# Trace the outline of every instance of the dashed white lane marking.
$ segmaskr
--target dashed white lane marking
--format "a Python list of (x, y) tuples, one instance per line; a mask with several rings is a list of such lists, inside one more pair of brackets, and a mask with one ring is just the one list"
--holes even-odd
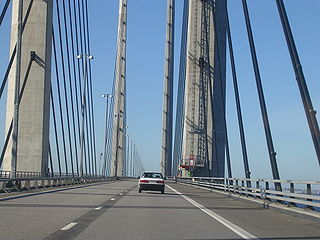
[(78, 224), (75, 222), (71, 222), (71, 223), (60, 229), (60, 230), (65, 231), (70, 229), (76, 225)]
[(121, 193), (118, 195), (122, 196), (124, 194)]
[(96, 207), (95, 210), (99, 210), (102, 209), (102, 206), (98, 206), (100, 207)]
[(114, 198), (109, 199), (112, 201), (113, 201), (116, 199)]
[(256, 240), (260, 239), (253, 235), (236, 225), (232, 223), (226, 219), (208, 209), (202, 205), (188, 197), (188, 196), (183, 195), (183, 194), (169, 186), (166, 186), (170, 189), (176, 193), (195, 206), (208, 215), (216, 220), (244, 239), (258, 239)]

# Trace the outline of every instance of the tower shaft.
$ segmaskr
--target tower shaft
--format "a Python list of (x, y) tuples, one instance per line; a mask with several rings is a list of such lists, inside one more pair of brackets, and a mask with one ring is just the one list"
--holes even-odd
[(174, 67), (174, 18), (175, 4), (175, 0), (167, 0), (167, 8), (166, 31), (165, 56), (164, 73), (163, 113), (162, 122), (163, 125), (162, 130), (162, 143), (161, 154), (160, 169), (161, 173), (165, 176), (170, 176), (176, 173), (172, 173), (172, 137), (173, 115), (173, 89)]
[(111, 167), (111, 176), (123, 176), (124, 172), (123, 171), (125, 162), (126, 146), (126, 142), (125, 137), (126, 133), (126, 52), (127, 30), (127, 0), (119, 0), (119, 14), (118, 31), (117, 50), (114, 81), (114, 88), (113, 93), (114, 97), (113, 116), (112, 148)]

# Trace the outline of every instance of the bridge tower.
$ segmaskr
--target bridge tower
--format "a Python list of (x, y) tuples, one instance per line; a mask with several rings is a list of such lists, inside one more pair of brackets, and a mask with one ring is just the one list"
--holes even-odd
[(196, 176), (210, 176), (223, 177), (225, 170), (225, 150), (226, 138), (225, 121), (225, 98), (226, 54), (226, 0), (189, 0), (188, 5), (188, 13), (187, 35), (185, 61), (186, 68), (184, 86), (184, 106), (182, 118), (183, 128), (181, 145), (182, 147), (180, 159), (175, 159), (179, 164), (179, 168), (183, 176), (191, 175)]
[[(6, 111), (6, 134), (12, 132), (7, 146), (2, 168), (8, 171), (12, 170), (14, 175), (16, 171), (26, 171), (47, 173), (48, 167), (49, 128), (50, 106), (51, 53), (52, 37), (52, 0), (42, 1), (44, 0), (12, 0), (12, 17), (11, 34), (10, 55), (16, 53), (8, 78), (7, 104)], [(18, 37), (18, 32), (19, 22), (21, 22), (22, 34), (21, 38)], [(21, 101), (17, 100), (16, 88), (20, 90)], [(22, 11), (18, 11), (21, 6)]]
[(119, 14), (118, 31), (117, 50), (115, 70), (113, 96), (114, 101), (113, 110), (113, 121), (112, 144), (111, 169), (110, 176), (123, 176), (124, 172), (125, 157), (126, 151), (126, 137), (125, 139), (126, 131), (126, 52), (127, 30), (127, 0), (119, 0)]
[(167, 0), (167, 9), (166, 32), (165, 54), (164, 75), (164, 82), (163, 105), (163, 114), (162, 137), (162, 143), (160, 165), (160, 169), (161, 173), (165, 176), (172, 176), (172, 147), (173, 115), (173, 90), (174, 68), (174, 18), (175, 4), (175, 0)]

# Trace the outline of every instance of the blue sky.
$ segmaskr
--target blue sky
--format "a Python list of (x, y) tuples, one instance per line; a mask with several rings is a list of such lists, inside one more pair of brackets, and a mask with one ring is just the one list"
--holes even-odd
[[(300, 179), (319, 180), (319, 167), (311, 139), (293, 70), (290, 61), (276, 6), (273, 0), (263, 1), (249, 0), (248, 3), (262, 79), (280, 175), (284, 179)], [(127, 82), (128, 120), (129, 131), (133, 136), (146, 169), (159, 170), (159, 165), (161, 138), (163, 73), (166, 5), (166, 0), (128, 0)], [(240, 0), (229, 0), (228, 2), (235, 54), (248, 151), (249, 163), (253, 178), (271, 178), (271, 174), (252, 66), (241, 2)], [(94, 94), (97, 136), (97, 154), (103, 151), (103, 134), (105, 101), (100, 94), (111, 92), (114, 68), (118, 12), (118, 0), (89, 0), (92, 55), (95, 57), (93, 64)], [(320, 7), (320, 0), (301, 1), (297, 0), (287, 0), (285, 3), (303, 68), (315, 109), (320, 109), (320, 43), (319, 13)], [(227, 64), (227, 116), (232, 166), (234, 176), (243, 177), (243, 166), (229, 63), (229, 58)], [(8, 28), (10, 19), (8, 15), (0, 31), (0, 43), (1, 47), (0, 72), (2, 77), (8, 57)], [(177, 83), (179, 60), (182, 9), (183, 0), (176, 0), (176, 20), (175, 79)], [(2, 98), (0, 104), (0, 126), (3, 126), (4, 103)], [(3, 138), (3, 127), (1, 127), (0, 133)], [(177, 93), (177, 84), (173, 92)], [(4, 3), (0, 3), (1, 10)]]

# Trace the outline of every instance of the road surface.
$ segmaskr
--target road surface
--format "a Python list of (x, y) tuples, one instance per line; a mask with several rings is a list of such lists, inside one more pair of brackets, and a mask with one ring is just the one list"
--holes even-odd
[(320, 222), (305, 218), (298, 217), (271, 209), (265, 209), (257, 204), (235, 199), (224, 195), (171, 182), (167, 183), (165, 195), (158, 192), (146, 192), (138, 193), (136, 180), (118, 181), (86, 186), (79, 186), (75, 188), (23, 197), (0, 201), (0, 239), (7, 240), (38, 240), (42, 239), (51, 240), (55, 239), (64, 240), (73, 239), (82, 240), (127, 239), (132, 240), (137, 239), (141, 240), (148, 239), (199, 239), (231, 240), (246, 239), (307, 240), (320, 239)]

